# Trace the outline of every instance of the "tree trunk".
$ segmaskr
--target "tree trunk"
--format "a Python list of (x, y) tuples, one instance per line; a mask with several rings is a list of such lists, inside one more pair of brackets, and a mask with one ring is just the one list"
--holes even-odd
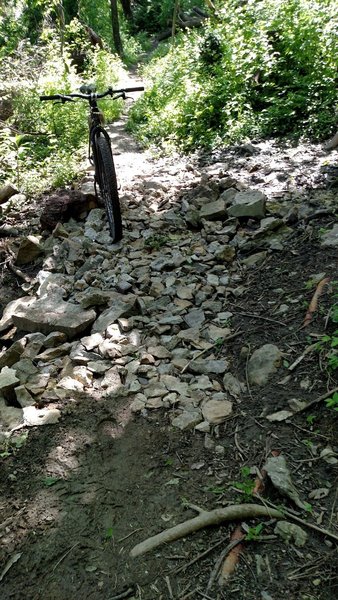
[(131, 1), (129, 0), (121, 0), (122, 7), (124, 15), (128, 20), (132, 20), (133, 14), (132, 16)]
[(180, 0), (175, 0), (174, 11), (173, 11), (172, 30), (172, 42), (174, 42), (175, 33), (176, 33), (177, 18), (179, 10)]
[(118, 55), (121, 56), (123, 55), (123, 50), (121, 38), (120, 33), (119, 20), (118, 15), (117, 0), (110, 0), (111, 10), (112, 25), (113, 39), (115, 49)]

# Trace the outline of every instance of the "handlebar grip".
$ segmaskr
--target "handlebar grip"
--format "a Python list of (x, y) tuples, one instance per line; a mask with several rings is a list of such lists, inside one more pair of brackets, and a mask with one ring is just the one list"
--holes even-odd
[(140, 86), (136, 87), (129, 87), (124, 89), (123, 91), (127, 92), (131, 92), (144, 91), (144, 86)]
[(58, 95), (52, 95), (48, 96), (44, 95), (40, 96), (40, 101), (49, 100), (59, 100), (61, 98), (60, 94), (56, 94)]

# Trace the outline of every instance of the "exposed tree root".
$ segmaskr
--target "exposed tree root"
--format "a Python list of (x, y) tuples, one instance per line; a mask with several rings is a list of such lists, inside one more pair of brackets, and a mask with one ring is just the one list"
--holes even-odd
[(243, 504), (231, 506), (226, 508), (220, 508), (210, 511), (201, 511), (199, 515), (149, 538), (138, 544), (131, 550), (130, 555), (133, 557), (137, 557), (155, 549), (160, 545), (174, 541), (208, 526), (218, 525), (224, 522), (229, 521), (243, 520), (256, 517), (260, 518), (265, 517), (277, 519), (284, 518), (283, 512), (278, 510), (255, 504)]

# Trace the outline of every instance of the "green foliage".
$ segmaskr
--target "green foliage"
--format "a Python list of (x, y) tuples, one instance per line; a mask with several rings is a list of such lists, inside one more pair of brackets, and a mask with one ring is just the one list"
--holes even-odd
[(105, 41), (109, 48), (112, 48), (112, 25), (110, 7), (110, 2), (107, 0), (97, 0), (94, 2), (91, 0), (78, 0), (79, 9), (78, 12), (80, 20), (84, 23), (88, 25)]
[(338, 392), (335, 392), (332, 397), (326, 399), (325, 401), (327, 408), (331, 409), (335, 411), (338, 411)]
[(60, 481), (60, 478), (50, 476), (46, 476), (42, 481), (43, 485), (47, 487), (50, 487), (56, 484), (56, 483)]
[(1, 444), (0, 449), (0, 458), (6, 458), (11, 455), (14, 454), (25, 445), (28, 435), (26, 431), (26, 433), (12, 437), (7, 439)]
[[(321, 354), (325, 361), (329, 370), (334, 371), (338, 370), (338, 328), (331, 333), (322, 336), (316, 347)], [(338, 323), (338, 282), (333, 282), (332, 285), (334, 291), (333, 300), (333, 304), (331, 307), (329, 315), (330, 321), (334, 324)]]
[(244, 498), (246, 502), (252, 500), (253, 490), (255, 484), (253, 479), (250, 476), (250, 467), (243, 467), (241, 470), (241, 481), (233, 482), (233, 486), (237, 489), (243, 492)]
[(113, 539), (114, 535), (114, 528), (112, 527), (108, 527), (105, 532), (104, 534), (104, 538), (106, 541), (111, 540)]
[[(87, 46), (81, 24), (76, 20), (65, 29), (65, 36), (62, 42), (58, 35), (50, 29), (44, 29), (43, 42), (34, 47), (27, 41), (21, 44), (20, 52), (14, 52), (6, 60), (0, 61), (0, 77), (7, 83), (2, 86), (2, 92), (10, 99), (13, 113), (3, 126), (0, 144), (1, 160), (0, 184), (10, 181), (14, 182), (28, 195), (40, 193), (50, 187), (59, 187), (74, 179), (87, 151), (88, 125), (88, 106), (84, 101), (55, 106), (54, 102), (40, 102), (39, 98), (41, 94), (65, 93), (78, 90), (84, 81), (93, 81), (99, 91), (116, 84), (122, 70), (122, 65), (116, 57), (106, 50), (97, 49)], [(100, 105), (108, 122), (116, 119), (120, 112), (121, 103), (103, 100)], [(79, 75), (72, 60), (75, 45), (86, 53), (85, 71)]]
[(260, 522), (257, 526), (249, 527), (247, 532), (245, 538), (248, 541), (258, 541), (264, 528), (264, 524)]
[[(138, 30), (146, 31), (150, 33), (158, 33), (159, 30), (171, 27), (175, 2), (175, 0), (139, 0), (135, 5), (133, 13), (134, 26)], [(180, 10), (184, 12), (191, 10), (193, 6), (198, 6), (205, 9), (205, 2), (198, 0), (181, 0), (180, 5)]]
[(222, 144), (249, 136), (290, 135), (317, 138), (330, 134), (336, 122), (335, 110), (337, 102), (337, 63), (338, 57), (336, 31), (338, 23), (335, 0), (249, 0), (245, 2), (230, 0), (218, 11), (217, 18), (210, 19), (203, 28), (177, 37), (175, 46), (166, 45), (167, 53), (164, 57), (156, 55), (144, 72), (149, 82), (147, 92), (133, 109), (130, 124), (144, 143), (160, 142), (166, 146), (176, 146), (185, 149)]
[(147, 249), (152, 250), (154, 249), (159, 250), (160, 248), (168, 243), (168, 237), (164, 235), (158, 234), (154, 234), (145, 239), (145, 240), (144, 244)]

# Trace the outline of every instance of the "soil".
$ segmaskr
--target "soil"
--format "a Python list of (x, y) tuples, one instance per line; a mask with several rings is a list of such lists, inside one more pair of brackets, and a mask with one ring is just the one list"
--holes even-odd
[[(240, 296), (227, 298), (226, 309), (233, 313), (231, 328), (242, 333), (218, 349), (218, 354), (230, 361), (232, 373), (244, 381), (247, 375), (247, 358), (254, 349), (272, 341), (283, 351), (284, 365), (263, 387), (251, 387), (235, 405), (235, 411), (226, 422), (213, 428), (212, 435), (217, 447), (207, 448), (202, 433), (173, 429), (168, 411), (154, 410), (141, 417), (130, 413), (130, 398), (103, 401), (100, 395), (76, 394), (62, 406), (62, 419), (58, 424), (35, 428), (18, 431), (10, 455), (3, 459), (0, 478), (1, 600), (112, 600), (116, 598), (133, 598), (138, 600), (201, 599), (279, 600), (286, 596), (293, 600), (329, 600), (337, 598), (337, 540), (307, 528), (308, 521), (337, 535), (337, 471), (319, 456), (324, 447), (337, 450), (337, 414), (320, 401), (309, 409), (283, 422), (268, 422), (266, 416), (286, 408), (292, 398), (311, 401), (337, 386), (337, 375), (328, 369), (324, 352), (308, 353), (289, 378), (288, 367), (323, 333), (332, 334), (334, 328), (328, 316), (332, 300), (332, 287), (320, 299), (320, 307), (308, 328), (301, 328), (314, 289), (305, 287), (314, 274), (322, 273), (337, 280), (337, 248), (323, 248), (319, 243), (320, 230), (333, 224), (333, 215), (323, 215), (301, 229), (295, 226), (294, 234), (283, 252), (271, 253), (261, 265), (241, 273), (243, 290)], [(134, 544), (196, 515), (189, 503), (208, 510), (253, 501), (250, 483), (274, 450), (285, 456), (293, 480), (302, 500), (313, 506), (309, 513), (299, 510), (290, 499), (283, 497), (268, 481), (263, 494), (264, 499), (286, 508), (303, 519), (308, 538), (303, 548), (284, 541), (274, 533), (276, 522), (270, 519), (239, 521), (251, 531), (262, 522), (263, 530), (244, 542), (236, 570), (222, 590), (216, 583), (206, 592), (215, 564), (237, 525), (233, 522), (203, 529), (137, 558), (129, 557)], [(20, 279), (3, 267), (4, 285), (1, 302), (5, 304), (22, 293)], [(313, 179), (298, 184), (304, 198), (313, 198)], [(155, 162), (135, 147), (141, 174), (146, 177), (145, 161)], [(286, 315), (273, 312), (282, 301), (294, 307)], [(121, 141), (118, 171), (122, 169), (124, 145)], [(129, 166), (121, 177), (130, 175)], [(225, 452), (216, 452), (222, 445)]]

